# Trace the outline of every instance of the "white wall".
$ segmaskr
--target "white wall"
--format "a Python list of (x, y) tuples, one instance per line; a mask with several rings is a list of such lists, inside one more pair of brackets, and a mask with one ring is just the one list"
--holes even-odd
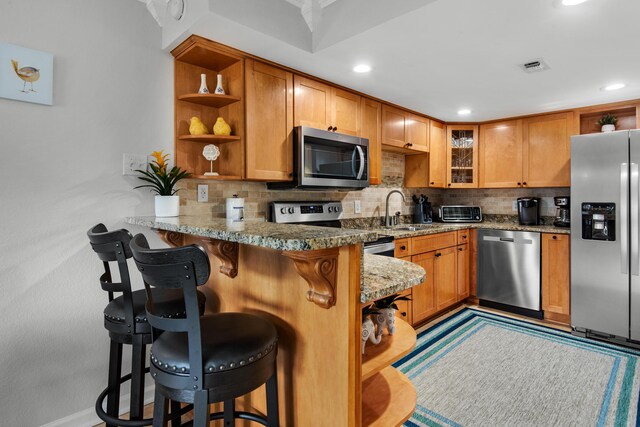
[[(137, 180), (121, 175), (122, 152), (147, 154), (156, 149), (172, 149), (173, 92), (171, 56), (161, 50), (161, 30), (141, 2), (130, 0), (0, 0), (0, 41), (54, 53), (54, 107), (0, 99), (0, 180), (2, 184), (0, 212), (0, 412), (0, 426), (33, 426), (45, 424), (92, 407), (95, 399), (107, 380), (108, 336), (102, 324), (102, 310), (108, 299), (97, 283), (101, 264), (89, 247), (85, 233), (94, 223), (103, 222), (110, 228), (126, 226), (120, 220), (126, 216), (152, 213), (151, 193), (131, 189)], [(144, 231), (128, 227), (133, 232)]]

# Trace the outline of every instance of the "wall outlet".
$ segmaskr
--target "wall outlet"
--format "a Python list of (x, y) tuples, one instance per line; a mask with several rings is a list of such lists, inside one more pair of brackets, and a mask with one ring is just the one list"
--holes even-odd
[(518, 210), (517, 205), (517, 201), (515, 200), (513, 201), (512, 202), (512, 211), (516, 212)]
[(147, 170), (148, 160), (146, 155), (142, 155), (129, 153), (123, 153), (123, 168), (122, 175), (138, 175), (137, 170)]
[(197, 201), (200, 202), (208, 202), (208, 185), (206, 184), (199, 184), (197, 187)]
[(354, 211), (356, 214), (360, 214), (361, 212), (361, 201), (359, 200), (355, 200), (354, 203)]

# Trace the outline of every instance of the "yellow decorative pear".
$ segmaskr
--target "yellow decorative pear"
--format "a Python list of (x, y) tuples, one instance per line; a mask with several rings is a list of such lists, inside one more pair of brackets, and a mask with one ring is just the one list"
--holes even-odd
[(231, 134), (231, 130), (230, 125), (226, 123), (224, 119), (222, 117), (218, 117), (213, 127), (213, 131), (214, 135), (221, 135), (228, 136)]
[(208, 129), (204, 123), (203, 123), (199, 117), (191, 117), (190, 122), (189, 131), (191, 135), (205, 135), (210, 133)]

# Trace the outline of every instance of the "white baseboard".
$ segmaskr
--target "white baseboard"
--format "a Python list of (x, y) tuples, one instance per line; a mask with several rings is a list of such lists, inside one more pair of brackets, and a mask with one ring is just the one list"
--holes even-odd
[[(103, 422), (97, 415), (93, 406), (91, 408), (83, 410), (43, 425), (40, 427), (81, 427), (94, 426)], [(145, 388), (144, 393), (144, 403), (145, 405), (153, 402), (155, 388), (153, 383)], [(120, 397), (120, 415), (124, 414), (129, 412), (129, 394)]]

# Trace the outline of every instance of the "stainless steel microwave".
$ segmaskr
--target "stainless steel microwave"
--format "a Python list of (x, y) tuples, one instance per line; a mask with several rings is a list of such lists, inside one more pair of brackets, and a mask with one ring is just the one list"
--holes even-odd
[(275, 189), (291, 188), (314, 189), (361, 189), (369, 186), (369, 146), (368, 139), (302, 126), (294, 128), (293, 171), (293, 178), (291, 182), (278, 182), (268, 183), (268, 188)]

